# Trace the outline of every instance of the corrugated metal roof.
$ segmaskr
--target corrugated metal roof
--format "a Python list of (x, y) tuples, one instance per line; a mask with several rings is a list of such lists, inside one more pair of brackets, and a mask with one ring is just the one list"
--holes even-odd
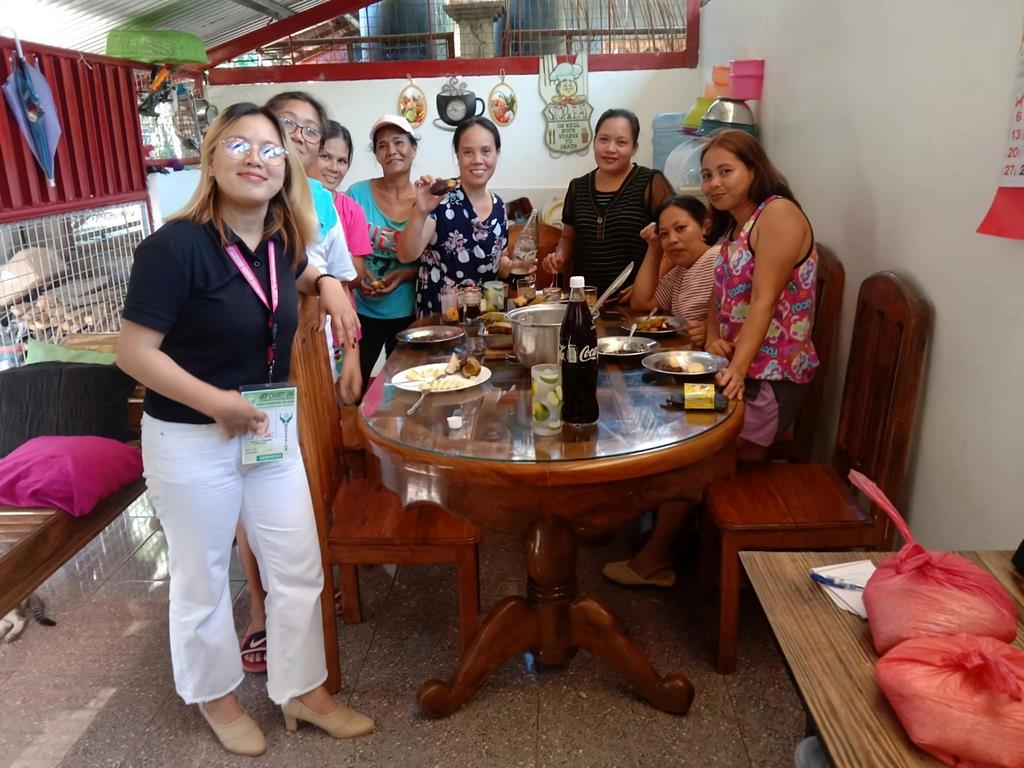
[[(4, 13), (3, 25), (11, 25), (25, 40), (93, 53), (105, 53), (107, 31), (117, 28), (172, 29), (190, 32), (200, 37), (208, 48), (261, 28), (274, 21), (273, 17), (234, 0), (4, 0), (11, 5)], [(276, 0), (277, 4), (287, 7), (297, 13), (318, 5), (325, 0)]]

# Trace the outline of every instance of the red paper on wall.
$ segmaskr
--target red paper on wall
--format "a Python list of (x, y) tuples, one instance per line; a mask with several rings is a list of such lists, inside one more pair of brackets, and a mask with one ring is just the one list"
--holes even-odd
[(1002, 162), (997, 192), (987, 214), (977, 229), (978, 233), (1016, 239), (1024, 239), (1024, 38), (1022, 41), (1017, 66), (1017, 74), (1008, 132), (1006, 149)]

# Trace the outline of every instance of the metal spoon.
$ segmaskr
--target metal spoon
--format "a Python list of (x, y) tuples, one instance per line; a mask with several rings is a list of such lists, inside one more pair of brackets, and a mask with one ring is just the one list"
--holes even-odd
[(430, 390), (428, 389), (421, 389), (419, 397), (411, 407), (407, 410), (406, 415), (409, 416), (413, 415), (419, 408), (423, 402)]
[(622, 348), (624, 352), (630, 352), (631, 342), (634, 334), (637, 328), (637, 323), (633, 322), (631, 325), (629, 335), (625, 343)]

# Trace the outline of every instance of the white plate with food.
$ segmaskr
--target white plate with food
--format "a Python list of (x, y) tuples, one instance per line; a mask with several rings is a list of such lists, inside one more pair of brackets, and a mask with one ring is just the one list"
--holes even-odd
[[(491, 371), (473, 358), (476, 365), (471, 369), (467, 368), (468, 361), (459, 361), (458, 367), (453, 366), (452, 361), (422, 365), (400, 371), (392, 377), (391, 383), (399, 389), (415, 392), (446, 392), (462, 390), (479, 385), (490, 379)], [(471, 370), (476, 372), (471, 375)], [(454, 367), (455, 372), (451, 372)]]
[(636, 334), (642, 334), (659, 335), (676, 333), (684, 329), (685, 324), (682, 319), (668, 315), (654, 315), (649, 317), (640, 317), (622, 321), (620, 327), (628, 331), (634, 322), (637, 324)]
[(612, 357), (633, 357), (645, 355), (652, 353), (659, 349), (661, 345), (657, 340), (624, 336), (610, 336), (598, 338), (598, 351), (600, 355)]
[(728, 366), (728, 360), (724, 357), (701, 351), (692, 351), (677, 350), (660, 352), (645, 357), (642, 361), (642, 365), (649, 370), (659, 373), (684, 376), (695, 376), (712, 374)]

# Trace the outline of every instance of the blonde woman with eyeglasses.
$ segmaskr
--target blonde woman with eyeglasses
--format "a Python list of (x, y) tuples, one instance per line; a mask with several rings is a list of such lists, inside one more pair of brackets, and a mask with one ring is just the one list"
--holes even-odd
[(305, 254), (317, 225), (302, 167), (273, 112), (248, 103), (228, 107), (212, 126), (202, 148), (200, 185), (185, 209), (136, 248), (118, 347), (118, 365), (145, 386), (142, 450), (149, 495), (166, 535), (170, 574), (170, 644), (176, 691), (186, 703), (196, 704), (226, 751), (255, 756), (267, 750), (264, 735), (232, 693), (244, 677), (234, 629), (228, 570), (236, 523), (243, 523), (268, 583), (268, 694), (283, 709), (289, 730), (303, 719), (340, 738), (369, 733), (374, 721), (332, 700), (322, 685), (327, 676), (320, 609), (323, 575), (310, 493), (299, 452), (268, 463), (242, 464), (243, 436), (267, 434), (269, 419), (239, 392), (243, 386), (287, 382), (292, 341), (298, 322), (298, 293), (319, 295), (321, 312), (331, 316), (335, 337), (354, 347), (356, 326), (345, 322), (348, 298), (341, 283), (310, 266)]

